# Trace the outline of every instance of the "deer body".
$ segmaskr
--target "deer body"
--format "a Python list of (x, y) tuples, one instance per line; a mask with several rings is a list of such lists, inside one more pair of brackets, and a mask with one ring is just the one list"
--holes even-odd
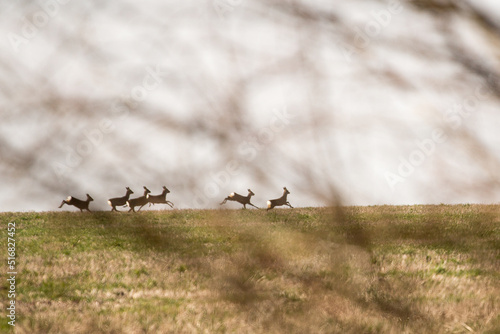
[(291, 208), (293, 208), (289, 202), (287, 200), (287, 195), (290, 194), (290, 193), (285, 186), (283, 189), (284, 189), (283, 195), (279, 198), (278, 199), (274, 199), (267, 201), (267, 210), (273, 209), (274, 207), (279, 206), (286, 205), (290, 207)]
[(147, 195), (151, 192), (148, 188), (144, 186), (144, 195), (140, 197), (132, 199), (127, 200), (126, 203), (129, 208), (129, 212), (131, 211), (135, 212), (135, 209), (133, 209), (137, 206), (141, 206), (140, 207), (138, 210), (139, 212), (141, 208), (148, 203), (148, 200)]
[(225, 204), (228, 200), (231, 201), (235, 201), (241, 204), (243, 204), (244, 209), (246, 209), (247, 204), (252, 206), (256, 208), (258, 208), (250, 202), (252, 196), (255, 195), (249, 188), (248, 191), (249, 192), (247, 196), (243, 196), (239, 194), (233, 192), (220, 203), (220, 205), (221, 205)]
[(126, 192), (125, 196), (122, 197), (112, 198), (108, 200), (108, 204), (112, 207), (111, 211), (118, 211), (116, 208), (116, 206), (124, 206), (129, 199), (130, 195), (134, 193), (133, 192), (129, 187), (126, 187), (127, 192)]
[(167, 200), (166, 199), (167, 194), (171, 192), (164, 186), (163, 187), (163, 192), (159, 195), (153, 195), (147, 194), (146, 196), (150, 205), (148, 206), (151, 206), (151, 204), (166, 204), (170, 206), (171, 207), (173, 207), (173, 203)]
[(71, 205), (72, 205), (78, 208), (83, 212), (83, 210), (87, 210), (87, 211), (91, 212), (89, 208), (89, 203), (94, 200), (93, 199), (89, 194), (85, 194), (87, 195), (87, 200), (85, 201), (76, 198), (71, 196), (68, 196), (68, 198), (62, 201), (59, 207), (60, 209), (64, 204)]

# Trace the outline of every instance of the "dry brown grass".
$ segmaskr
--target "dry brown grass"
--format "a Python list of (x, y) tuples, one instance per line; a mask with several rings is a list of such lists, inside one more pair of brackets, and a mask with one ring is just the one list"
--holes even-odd
[[(495, 206), (444, 206), (381, 207), (322, 208), (309, 208), (268, 212), (253, 210), (225, 210), (144, 212), (136, 215), (104, 213), (88, 214), (52, 213), (2, 214), (0, 218), (4, 222), (15, 220), (18, 226), (18, 251), (19, 260), (17, 333), (24, 333), (291, 333), (463, 333), (467, 332), (498, 333), (500, 329), (500, 289), (498, 264), (500, 257), (500, 239), (499, 208)], [(5, 332), (9, 327), (2, 323)]]

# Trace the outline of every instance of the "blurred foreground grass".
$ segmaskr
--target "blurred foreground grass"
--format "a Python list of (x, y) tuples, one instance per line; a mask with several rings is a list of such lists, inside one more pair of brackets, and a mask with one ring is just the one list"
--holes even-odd
[[(15, 220), (18, 268), (16, 333), (356, 333), (464, 333), (469, 332), (500, 333), (500, 207), (481, 205), (434, 206), (400, 206), (284, 209), (270, 212), (255, 210), (190, 210), (150, 211), (137, 214), (100, 212), (94, 214), (65, 212), (0, 214), (4, 236), (0, 243), (3, 250), (7, 247), (7, 223)], [(6, 281), (2, 280), (1, 308), (5, 311), (7, 298)], [(8, 331), (7, 319), (2, 316), (1, 331)]]

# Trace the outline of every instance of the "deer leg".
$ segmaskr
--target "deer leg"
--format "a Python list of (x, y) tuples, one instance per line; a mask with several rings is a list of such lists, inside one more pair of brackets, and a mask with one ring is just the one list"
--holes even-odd
[(251, 203), (247, 203), (250, 205), (258, 209), (260, 209), (260, 208), (256, 206)]

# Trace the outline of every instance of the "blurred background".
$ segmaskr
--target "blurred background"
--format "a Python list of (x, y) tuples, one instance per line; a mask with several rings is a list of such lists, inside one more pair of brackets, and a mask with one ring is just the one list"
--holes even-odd
[[(256, 194), (251, 202), (262, 208), (268, 199), (280, 197), (284, 186), (290, 190), (289, 201), (293, 206), (453, 203), (497, 203), (500, 199), (500, 138), (497, 133), (500, 126), (500, 4), (492, 0), (470, 1), (427, 0), (287, 1), (216, 0), (212, 1), (124, 1), (114, 3), (43, 0), (0, 3), (0, 211), (54, 210), (68, 194), (84, 200), (87, 192), (95, 199), (90, 208), (108, 211), (107, 198), (123, 196), (127, 185), (139, 196), (144, 185), (157, 195), (165, 184), (171, 191), (167, 198), (179, 208), (215, 208), (231, 191), (246, 195), (248, 187)], [(239, 208), (240, 204), (228, 203), (227, 208)]]

